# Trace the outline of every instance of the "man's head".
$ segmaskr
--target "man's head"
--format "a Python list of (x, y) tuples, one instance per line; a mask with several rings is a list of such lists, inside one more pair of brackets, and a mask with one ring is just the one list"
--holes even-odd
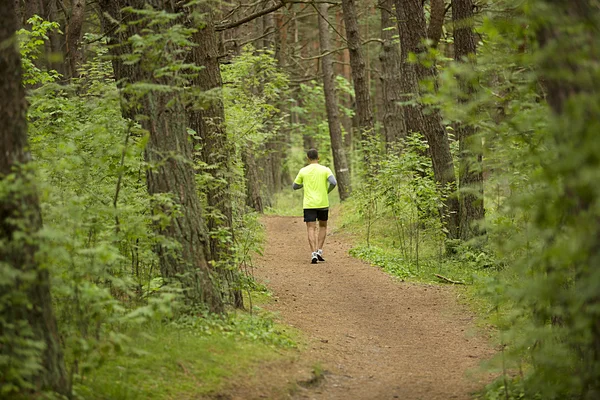
[(314, 148), (307, 151), (307, 157), (310, 162), (314, 162), (319, 160), (318, 150), (314, 149)]

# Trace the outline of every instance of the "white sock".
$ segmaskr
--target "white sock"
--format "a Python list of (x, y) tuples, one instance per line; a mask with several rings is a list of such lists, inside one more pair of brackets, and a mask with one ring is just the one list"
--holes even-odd
[(315, 258), (316, 258), (318, 253), (316, 252), (312, 252), (312, 257)]
[(318, 249), (316, 253), (320, 255), (324, 254), (323, 253), (323, 250), (322, 249)]

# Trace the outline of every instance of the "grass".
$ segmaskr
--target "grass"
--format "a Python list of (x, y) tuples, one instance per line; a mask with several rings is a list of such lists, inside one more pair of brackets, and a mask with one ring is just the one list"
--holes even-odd
[(434, 275), (438, 274), (455, 281), (462, 282), (466, 285), (456, 285), (461, 301), (469, 306), (478, 317), (478, 324), (487, 326), (495, 324), (494, 307), (491, 297), (485, 294), (489, 287), (489, 281), (505, 271), (499, 271), (492, 258), (482, 250), (464, 246), (455, 249), (456, 253), (451, 256), (445, 255), (444, 238), (435, 238), (435, 229), (428, 230), (424, 226), (419, 241), (419, 255), (417, 259), (413, 238), (412, 249), (402, 248), (400, 234), (388, 216), (381, 212), (374, 218), (369, 228), (354, 199), (352, 199), (335, 208), (334, 213), (337, 217), (337, 225), (336, 232), (347, 236), (354, 244), (350, 254), (384, 270), (391, 275), (406, 281), (433, 284), (446, 284)]
[[(258, 369), (261, 365), (279, 362), (294, 357), (295, 339), (299, 337), (297, 331), (274, 323), (270, 316), (262, 312), (256, 313), (236, 312), (223, 317), (188, 317), (169, 323), (157, 321), (127, 333), (132, 340), (131, 346), (123, 353), (115, 356), (88, 376), (76, 388), (77, 394), (85, 398), (100, 400), (167, 399), (190, 399), (213, 398), (225, 392), (232, 383), (247, 380), (255, 382)], [(260, 304), (266, 300), (261, 297)]]

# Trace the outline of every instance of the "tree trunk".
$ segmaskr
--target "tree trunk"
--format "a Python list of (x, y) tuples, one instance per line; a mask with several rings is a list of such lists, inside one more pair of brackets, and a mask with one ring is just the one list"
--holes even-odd
[(26, 21), (34, 15), (38, 15), (43, 16), (43, 12), (40, 0), (27, 0), (23, 2), (23, 6), (22, 13), (23, 23), (26, 24)]
[(444, 0), (430, 0), (430, 17), (429, 26), (427, 32), (427, 37), (431, 42), (431, 46), (435, 48), (438, 44), (440, 40), (443, 33), (443, 26), (446, 12)]
[(381, 35), (383, 42), (382, 50), (380, 54), (383, 101), (382, 121), (385, 135), (386, 145), (388, 149), (401, 139), (406, 137), (406, 128), (403, 110), (399, 103), (403, 100), (403, 95), (401, 78), (402, 72), (402, 67), (399, 44), (395, 41), (394, 36), (398, 29), (392, 18), (393, 6), (393, 0), (382, 0), (379, 6), (381, 14)]
[[(220, 94), (208, 104), (200, 106), (196, 105), (189, 106), (187, 114), (190, 128), (196, 132), (200, 138), (200, 143), (196, 140), (195, 145), (201, 146), (200, 159), (209, 166), (207, 172), (214, 178), (205, 189), (208, 205), (211, 209), (207, 221), (208, 232), (214, 232), (220, 229), (225, 229), (233, 236), (233, 222), (232, 201), (228, 183), (230, 179), (231, 170), (230, 161), (233, 156), (233, 150), (229, 142), (224, 128), (225, 116), (223, 101)], [(203, 92), (222, 89), (222, 85), (218, 55), (218, 44), (210, 6), (202, 4), (196, 7), (203, 19), (197, 21), (192, 17), (194, 9), (188, 9), (189, 15), (187, 19), (193, 27), (201, 27), (193, 34), (192, 39), (195, 45), (189, 55), (190, 59), (195, 65), (203, 67), (193, 79), (193, 85)], [(233, 304), (239, 308), (243, 307), (243, 301), (236, 269), (220, 267), (219, 272), (229, 284), (229, 289), (227, 294), (231, 296)], [(212, 235), (209, 240), (212, 259), (217, 262), (231, 259), (231, 243), (222, 241), (220, 235)]]
[[(263, 36), (264, 34), (263, 43), (263, 48), (266, 49), (272, 50), (276, 53), (276, 46), (277, 46), (275, 33), (276, 29), (274, 13), (268, 13), (262, 17), (263, 19)], [(272, 1), (268, 1), (265, 5), (265, 7), (269, 7), (273, 5)]]
[[(28, 151), (25, 91), (22, 84), (21, 62), (15, 33), (18, 27), (14, 0), (0, 0), (0, 153), (0, 175), (2, 190), (0, 197), (0, 259), (12, 273), (3, 277), (0, 289), (4, 301), (11, 302), (0, 307), (0, 318), (2, 322), (0, 356), (3, 369), (7, 357), (12, 368), (20, 363), (39, 362), (43, 368), (34, 372), (32, 376), (26, 378), (38, 389), (49, 389), (65, 395), (69, 394), (69, 386), (52, 303), (48, 270), (39, 266), (35, 258), (38, 248), (35, 237), (42, 225), (41, 213), (35, 187), (26, 166), (32, 157)], [(45, 346), (40, 360), (27, 360), (25, 354), (36, 350), (27, 347), (27, 339), (41, 342)], [(3, 378), (9, 376), (2, 371)], [(13, 173), (13, 178), (5, 179)]]
[[(361, 41), (355, 8), (354, 0), (343, 0), (342, 4), (345, 26), (347, 42), (349, 50), (353, 84), (354, 84), (356, 107), (357, 118), (361, 139), (365, 141), (369, 141), (375, 138), (375, 134), (372, 108), (369, 89), (369, 83), (367, 79), (365, 59), (362, 54), (361, 45)], [(371, 170), (372, 158), (367, 150), (364, 155), (368, 170)]]
[(458, 238), (458, 220), (459, 202), (454, 192), (456, 184), (453, 159), (450, 150), (448, 135), (443, 125), (440, 113), (436, 110), (424, 110), (424, 105), (419, 102), (420, 92), (419, 82), (423, 80), (436, 80), (435, 68), (408, 62), (409, 53), (419, 54), (425, 52), (426, 48), (423, 43), (426, 37), (426, 23), (421, 0), (395, 0), (396, 10), (401, 40), (402, 80), (403, 92), (408, 96), (413, 96), (416, 104), (404, 106), (406, 127), (408, 132), (418, 132), (424, 135), (428, 143), (434, 171), (434, 177), (440, 188), (450, 190), (450, 196), (445, 200), (442, 212), (443, 222), (447, 229), (449, 238)]
[[(268, 190), (267, 200), (269, 204), (273, 198), (274, 194), (281, 190), (281, 179), (283, 158), (282, 149), (282, 133), (271, 121), (267, 121), (265, 125), (268, 130), (274, 131), (272, 136), (265, 143), (265, 162), (260, 162), (264, 166), (263, 171), (264, 181)], [(273, 51), (272, 55), (276, 60), (279, 52), (276, 31), (276, 22), (274, 12), (263, 16), (263, 49)], [(273, 6), (272, 2), (268, 2), (265, 6)], [(279, 108), (279, 104), (272, 105)]]
[(333, 55), (329, 54), (331, 41), (328, 20), (328, 12), (329, 6), (325, 3), (320, 3), (317, 5), (320, 15), (318, 20), (321, 54), (327, 54), (321, 57), (321, 61), (323, 76), (323, 84), (325, 100), (334, 166), (338, 183), (338, 189), (341, 202), (345, 200), (349, 197), (351, 191), (349, 170), (344, 147), (340, 122), (336, 92), (335, 79), (333, 67)]
[(66, 27), (66, 55), (68, 62), (70, 78), (74, 78), (79, 77), (78, 69), (83, 63), (83, 52), (81, 46), (81, 41), (83, 32), (82, 28), (85, 21), (85, 8), (86, 4), (85, 0), (72, 0), (71, 15)]
[[(137, 107), (135, 111), (143, 116), (140, 121), (142, 127), (149, 132), (149, 139), (145, 151), (145, 158), (149, 166), (146, 174), (148, 190), (151, 195), (168, 195), (173, 202), (173, 206), (155, 202), (153, 211), (170, 216), (169, 223), (155, 227), (158, 234), (173, 242), (179, 243), (180, 247), (174, 250), (168, 243), (158, 243), (155, 250), (159, 258), (162, 277), (168, 281), (177, 281), (181, 284), (187, 301), (191, 304), (204, 304), (213, 312), (223, 312), (223, 303), (219, 292), (214, 282), (210, 264), (210, 248), (206, 225), (196, 185), (192, 157), (192, 147), (187, 130), (187, 116), (181, 100), (175, 92), (151, 90), (138, 103), (129, 106)], [(126, 16), (119, 11), (125, 6), (140, 8), (146, 3), (140, 0), (128, 1), (101, 0), (99, 4), (102, 14), (103, 32), (110, 38), (111, 50), (114, 57), (113, 65), (116, 79), (124, 85), (135, 83), (147, 83), (169, 85), (173, 84), (169, 78), (156, 78), (138, 63), (126, 66), (119, 58), (128, 52), (126, 42), (129, 35), (142, 33), (145, 27), (141, 24), (129, 25), (126, 31), (115, 30), (114, 21), (127, 23), (131, 13)], [(183, 11), (171, 9), (169, 1), (159, 1), (157, 7), (165, 12)], [(133, 110), (125, 109), (124, 114), (129, 117), (133, 115)], [(178, 208), (177, 215), (173, 208)]]
[(21, 3), (21, 0), (13, 0), (14, 4), (16, 19), (17, 29), (21, 29), (23, 24), (23, 11)]
[(264, 212), (263, 202), (260, 189), (259, 172), (254, 155), (254, 149), (247, 145), (246, 148), (242, 150), (242, 158), (245, 168), (245, 174), (247, 194), (246, 201), (247, 205), (256, 211), (260, 213)]
[[(459, 161), (460, 225), (460, 239), (467, 240), (482, 233), (472, 224), (484, 218), (483, 188), (482, 149), (481, 138), (477, 135), (473, 125), (459, 123), (456, 127), (459, 144)], [(454, 36), (455, 58), (456, 62), (469, 62), (474, 61), (476, 50), (476, 43), (473, 28), (473, 7), (472, 0), (452, 0), (452, 16), (454, 24)], [(459, 84), (462, 92), (458, 102), (465, 103), (474, 93), (474, 86), (464, 78), (459, 78)]]

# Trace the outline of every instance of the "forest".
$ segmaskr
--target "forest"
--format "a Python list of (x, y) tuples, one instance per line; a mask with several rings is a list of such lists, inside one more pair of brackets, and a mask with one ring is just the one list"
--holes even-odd
[[(333, 297), (336, 287), (349, 286), (363, 305), (389, 316), (415, 311), (401, 301), (373, 300), (344, 272), (369, 267), (363, 282), (393, 276), (395, 288), (418, 293), (424, 305), (414, 317), (444, 320), (433, 293), (440, 293), (462, 319), (443, 323), (452, 340), (473, 329), (489, 351), (471, 357), (485, 377), (458, 390), (440, 383), (426, 398), (411, 394), (431, 389), (416, 373), (407, 384), (413, 392), (394, 392), (386, 379), (377, 384), (403, 399), (599, 399), (600, 395), (600, 142), (600, 81), (600, 1), (591, 0), (0, 0), (0, 399), (77, 399), (392, 398), (355, 391), (326, 355), (303, 363), (315, 337), (319, 347), (337, 346), (336, 338), (311, 335), (285, 306), (287, 291), (331, 267), (318, 290)], [(328, 237), (328, 263), (314, 267), (289, 249), (308, 255), (302, 213), (302, 193), (291, 188), (310, 148), (319, 150), (320, 163), (332, 169), (339, 185), (330, 195), (333, 224)], [(411, 333), (391, 325), (390, 348), (399, 345), (421, 352), (408, 338), (422, 331), (435, 339), (441, 330), (417, 321)], [(402, 354), (389, 350), (386, 367), (392, 380), (408, 374)], [(376, 340), (339, 330), (331, 316), (331, 334), (356, 343), (357, 353)], [(309, 382), (300, 382), (288, 366), (302, 364), (310, 370)], [(278, 381), (264, 371), (267, 366), (288, 375)], [(296, 292), (304, 314), (318, 315)], [(355, 324), (380, 325), (366, 313)], [(439, 371), (453, 370), (455, 364), (443, 360)], [(300, 239), (287, 233), (302, 228)], [(280, 278), (287, 267), (294, 278)]]

